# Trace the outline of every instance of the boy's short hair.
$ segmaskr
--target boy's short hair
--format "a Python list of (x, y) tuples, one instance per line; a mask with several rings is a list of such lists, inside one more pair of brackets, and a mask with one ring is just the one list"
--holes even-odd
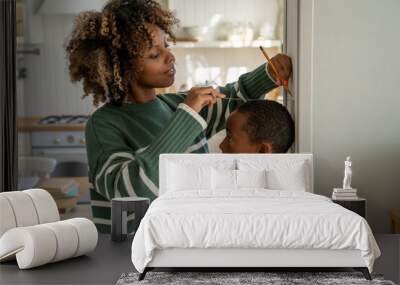
[(239, 112), (247, 115), (246, 133), (248, 133), (249, 137), (252, 142), (267, 142), (272, 143), (273, 153), (286, 153), (294, 142), (295, 132), (294, 122), (289, 112), (284, 106), (277, 102), (269, 100), (255, 100), (253, 101), (249, 101), (241, 105), (237, 110)]

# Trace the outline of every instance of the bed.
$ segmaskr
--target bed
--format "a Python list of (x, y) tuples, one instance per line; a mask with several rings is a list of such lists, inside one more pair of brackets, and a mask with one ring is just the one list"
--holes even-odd
[(160, 158), (159, 196), (152, 204), (142, 220), (132, 243), (132, 262), (140, 274), (139, 279), (143, 279), (148, 271), (155, 268), (211, 267), (236, 268), (242, 271), (246, 268), (297, 267), (351, 267), (362, 271), (366, 279), (370, 279), (374, 261), (379, 256), (380, 252), (369, 226), (364, 218), (332, 202), (329, 198), (319, 195), (313, 194), (313, 158), (310, 154), (164, 154)]

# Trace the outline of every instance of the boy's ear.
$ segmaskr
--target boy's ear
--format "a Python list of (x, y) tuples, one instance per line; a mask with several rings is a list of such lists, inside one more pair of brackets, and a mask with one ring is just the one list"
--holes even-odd
[(270, 143), (264, 142), (260, 144), (259, 153), (272, 153), (273, 151), (272, 143)]

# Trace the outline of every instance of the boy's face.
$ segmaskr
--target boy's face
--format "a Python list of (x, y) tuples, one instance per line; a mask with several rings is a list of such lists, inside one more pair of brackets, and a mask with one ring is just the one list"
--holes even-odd
[(139, 84), (147, 88), (158, 88), (169, 87), (174, 83), (175, 73), (175, 58), (169, 49), (166, 40), (165, 32), (157, 26), (153, 24), (147, 24), (147, 28), (153, 42), (152, 47), (145, 52), (142, 58), (137, 61), (139, 71), (136, 78)]
[(226, 137), (222, 142), (219, 147), (223, 153), (268, 153), (272, 152), (271, 144), (261, 143), (255, 143), (251, 141), (248, 134), (246, 130), (248, 116), (245, 114), (235, 111), (231, 113), (226, 123)]

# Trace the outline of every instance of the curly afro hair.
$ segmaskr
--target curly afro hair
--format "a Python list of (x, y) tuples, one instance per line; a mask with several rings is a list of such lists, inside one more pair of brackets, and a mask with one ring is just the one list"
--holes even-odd
[(249, 101), (241, 105), (237, 110), (240, 113), (247, 115), (247, 123), (245, 128), (252, 142), (267, 142), (272, 143), (272, 153), (286, 153), (290, 148), (294, 141), (295, 135), (295, 127), (293, 119), (287, 109), (279, 103), (271, 100), (255, 100), (253, 101)]
[(81, 13), (76, 17), (73, 30), (68, 40), (66, 47), (67, 56), (69, 61), (69, 73), (72, 82), (77, 82), (82, 80), (84, 93), (82, 97), (93, 96), (93, 105), (97, 106), (101, 103), (108, 102), (119, 106), (130, 92), (129, 80), (135, 71), (135, 63), (152, 44), (151, 37), (146, 27), (148, 23), (157, 25), (175, 42), (175, 38), (172, 29), (178, 22), (172, 12), (165, 10), (156, 2), (152, 0), (112, 0), (105, 5), (101, 12), (90, 11)]

